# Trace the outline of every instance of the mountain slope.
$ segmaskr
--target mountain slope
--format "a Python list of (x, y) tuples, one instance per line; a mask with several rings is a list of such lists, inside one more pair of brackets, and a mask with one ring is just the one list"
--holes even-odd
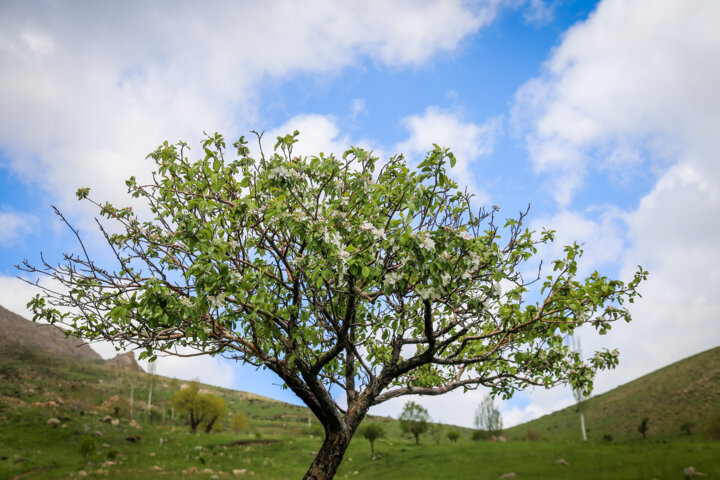
[(0, 346), (4, 346), (10, 343), (17, 343), (26, 347), (39, 349), (50, 354), (60, 355), (77, 359), (92, 360), (101, 360), (101, 356), (82, 340), (74, 337), (66, 337), (62, 330), (54, 326), (43, 324), (34, 323), (0, 306)]
[[(648, 418), (648, 436), (664, 437), (682, 435), (681, 425), (688, 423), (694, 426), (689, 430), (694, 433), (704, 431), (708, 418), (720, 411), (720, 346), (667, 366), (603, 394), (586, 400), (583, 406), (589, 439), (601, 440), (605, 434), (616, 440), (641, 437), (638, 428), (643, 418)], [(528, 431), (534, 431), (549, 439), (558, 440), (580, 439), (579, 417), (575, 405), (567, 408), (513, 428), (507, 432), (512, 435), (523, 436)]]

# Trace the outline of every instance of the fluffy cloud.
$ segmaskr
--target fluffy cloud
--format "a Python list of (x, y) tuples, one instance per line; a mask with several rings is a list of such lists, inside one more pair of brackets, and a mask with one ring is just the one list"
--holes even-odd
[(2, 209), (0, 212), (0, 224), (2, 227), (0, 230), (0, 247), (5, 246), (9, 246), (15, 243), (25, 235), (31, 233), (36, 227), (38, 219), (32, 215), (21, 213), (8, 209)]
[(393, 147), (396, 152), (403, 153), (412, 160), (420, 160), (431, 147), (432, 142), (442, 147), (450, 147), (457, 159), (457, 163), (453, 169), (454, 177), (463, 180), (472, 187), (475, 192), (481, 192), (474, 183), (473, 163), (482, 157), (489, 155), (493, 151), (495, 138), (501, 127), (501, 122), (499, 118), (492, 119), (481, 125), (465, 121), (459, 113), (430, 106), (422, 113), (406, 117), (403, 121), (410, 137)]
[(720, 62), (716, 61), (720, 43), (716, 23), (720, 15), (720, 3), (708, 1), (694, 3), (692, 9), (680, 2), (604, 0), (587, 20), (571, 28), (548, 60), (542, 76), (527, 83), (517, 94), (513, 120), (525, 130), (534, 168), (547, 179), (558, 204), (566, 207), (593, 176), (604, 175), (610, 181), (632, 185), (637, 179), (652, 180), (654, 187), (640, 194), (640, 203), (625, 212), (616, 211), (600, 218), (587, 212), (563, 213), (554, 218), (575, 236), (585, 237), (590, 262), (603, 263), (615, 259), (622, 277), (628, 279), (638, 263), (650, 271), (650, 278), (642, 287), (643, 299), (631, 308), (635, 321), (629, 325), (618, 325), (608, 337), (582, 339), (588, 350), (601, 345), (620, 346), (622, 364), (617, 372), (600, 374), (597, 384), (601, 391), (689, 355), (720, 344), (717, 301), (720, 279), (716, 266), (720, 264), (720, 228), (714, 219), (720, 218), (720, 169), (716, 158), (720, 143), (716, 130), (720, 120), (720, 98), (716, 91), (720, 78)]

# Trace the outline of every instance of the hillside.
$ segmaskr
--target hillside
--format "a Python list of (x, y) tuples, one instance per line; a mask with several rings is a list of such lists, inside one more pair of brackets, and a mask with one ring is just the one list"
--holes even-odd
[[(709, 417), (720, 412), (720, 346), (667, 366), (603, 394), (591, 398), (583, 402), (587, 429), (589, 439), (601, 440), (605, 434), (616, 440), (639, 438), (638, 427), (643, 418), (648, 417), (648, 437), (678, 436), (682, 434), (681, 425), (688, 423), (695, 426), (690, 431), (703, 431)], [(575, 405), (513, 428), (508, 431), (509, 435), (524, 436), (526, 431), (533, 431), (551, 440), (569, 440), (580, 438), (579, 418)]]
[(101, 360), (100, 356), (88, 345), (81, 339), (74, 337), (66, 337), (63, 331), (52, 325), (34, 323), (0, 306), (0, 346), (10, 343), (17, 343), (26, 347), (39, 349), (50, 354), (60, 355), (71, 358), (91, 360)]

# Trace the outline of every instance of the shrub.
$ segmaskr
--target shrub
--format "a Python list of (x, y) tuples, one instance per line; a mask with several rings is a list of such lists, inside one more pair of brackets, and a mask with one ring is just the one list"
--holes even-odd
[(490, 432), (486, 430), (474, 430), (471, 437), (474, 441), (487, 440), (492, 436), (491, 432)]
[(541, 437), (540, 433), (536, 431), (532, 430), (528, 430), (525, 436), (527, 441), (536, 441), (540, 439)]
[(460, 438), (460, 434), (458, 431), (454, 430), (449, 430), (446, 435), (449, 440), (453, 443), (454, 443)]
[(607, 442), (611, 442), (613, 441), (613, 437), (611, 434), (607, 434), (607, 433), (602, 435), (602, 439)]
[(79, 449), (80, 453), (85, 457), (86, 461), (90, 455), (95, 451), (97, 446), (95, 439), (91, 437), (86, 435), (87, 436), (83, 436), (80, 442)]
[(245, 416), (240, 412), (235, 412), (231, 418), (230, 426), (232, 431), (236, 434), (248, 428), (248, 422)]
[(687, 435), (692, 435), (692, 429), (696, 426), (695, 422), (687, 421), (680, 425), (680, 430)]
[(646, 417), (641, 420), (640, 426), (639, 424), (638, 429), (644, 439), (647, 438), (648, 425), (649, 419), (650, 418)]
[(720, 440), (720, 412), (718, 412), (709, 419), (707, 426), (707, 434), (714, 440)]

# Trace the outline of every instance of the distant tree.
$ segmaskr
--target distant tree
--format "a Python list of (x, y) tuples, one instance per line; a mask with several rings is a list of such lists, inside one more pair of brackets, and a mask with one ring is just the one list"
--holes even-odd
[(429, 430), (429, 434), (435, 439), (436, 443), (436, 444), (440, 445), (439, 444), (444, 432), (444, 427), (442, 424), (434, 423), (430, 425)]
[[(110, 225), (98, 221), (115, 265), (93, 261), (80, 236), (58, 209), (57, 213), (78, 238), (80, 254), (67, 253), (61, 265), (43, 262), (39, 269), (25, 261), (23, 271), (49, 277), (53, 281), (33, 283), (44, 292), (30, 301), (35, 319), (66, 326), (70, 334), (144, 350), (142, 357), (179, 353), (185, 346), (199, 353), (223, 355), (273, 371), (306, 404), (322, 424), (326, 437), (306, 475), (309, 479), (333, 477), (357, 428), (372, 406), (405, 395), (438, 395), (455, 390), (484, 386), (506, 396), (531, 385), (547, 387), (569, 382), (578, 387), (588, 386), (595, 370), (615, 367), (618, 351), (600, 351), (587, 366), (565, 347), (565, 338), (586, 323), (605, 333), (616, 320), (631, 320), (622, 304), (637, 297), (636, 287), (647, 274), (641, 268), (628, 285), (593, 272), (587, 279), (578, 278), (579, 244), (568, 245), (560, 258), (550, 263), (552, 270), (529, 279), (524, 272), (537, 269), (537, 246), (553, 241), (553, 231), (534, 232), (525, 226), (527, 211), (501, 219), (498, 207), (476, 208), (471, 196), (448, 177), (457, 159), (450, 151), (435, 145), (417, 165), (409, 164), (401, 154), (383, 162), (363, 149), (351, 148), (342, 155), (295, 156), (293, 149), (298, 132), (277, 139), (273, 154), (252, 158), (244, 137), (233, 144), (237, 157), (232, 159), (221, 134), (206, 137), (201, 146), (199, 160), (189, 159), (187, 143), (163, 144), (148, 156), (156, 170), (147, 184), (131, 177), (126, 183), (130, 195), (147, 203), (143, 210), (92, 199), (88, 188), (79, 188), (77, 198), (93, 203)], [(340, 386), (347, 404), (339, 405), (328, 389)], [(541, 292), (529, 291), (538, 280)]]
[[(585, 419), (583, 409), (585, 399), (587, 398), (585, 389), (580, 387), (576, 387), (572, 389), (574, 397), (576, 401), (577, 411), (579, 411), (581, 432), (583, 441), (587, 441), (587, 436), (585, 424)], [(575, 334), (572, 338), (572, 349), (580, 356), (582, 354), (579, 335)]]
[(430, 419), (427, 409), (420, 405), (412, 401), (408, 401), (405, 405), (403, 410), (399, 418), (402, 432), (412, 434), (415, 438), (417, 444), (419, 444), (419, 439), (420, 435), (428, 430), (428, 423)]
[(152, 421), (153, 416), (152, 413), (152, 399), (153, 385), (153, 381), (157, 368), (157, 361), (148, 361), (149, 386), (148, 397), (147, 403), (148, 421)]
[(641, 421), (640, 425), (638, 426), (638, 430), (642, 435), (643, 439), (647, 438), (647, 435), (649, 418), (645, 417)]
[(199, 425), (204, 424), (206, 433), (210, 432), (218, 419), (225, 413), (226, 409), (225, 401), (220, 397), (212, 395), (199, 393), (199, 385), (194, 382), (187, 387), (177, 392), (172, 400), (172, 405), (179, 414), (186, 414), (192, 432), (196, 432)]
[(210, 433), (217, 422), (221, 418), (226, 414), (227, 408), (226, 403), (223, 398), (213, 395), (203, 394), (198, 396), (200, 410), (203, 416), (205, 427), (205, 433)]
[(378, 423), (370, 423), (362, 429), (361, 434), (362, 432), (363, 437), (369, 441), (371, 446), (371, 452), (374, 453), (374, 442), (385, 435), (385, 431), (382, 425)]
[(692, 435), (692, 429), (695, 427), (696, 423), (691, 421), (685, 421), (687, 422), (683, 422), (680, 426), (680, 430), (687, 435)]
[(449, 430), (447, 433), (447, 437), (452, 443), (456, 443), (457, 441), (460, 437), (460, 433), (458, 431), (454, 430)]
[(707, 424), (706, 430), (708, 435), (714, 440), (720, 440), (720, 411), (711, 416)]
[(488, 432), (493, 435), (499, 435), (503, 429), (501, 413), (498, 408), (494, 405), (494, 401), (492, 397), (488, 395), (483, 400), (477, 408), (475, 412), (473, 420), (476, 428), (483, 431)]
[(247, 429), (249, 425), (247, 419), (242, 413), (238, 411), (233, 414), (231, 418), (230, 425), (231, 430), (236, 434)]

